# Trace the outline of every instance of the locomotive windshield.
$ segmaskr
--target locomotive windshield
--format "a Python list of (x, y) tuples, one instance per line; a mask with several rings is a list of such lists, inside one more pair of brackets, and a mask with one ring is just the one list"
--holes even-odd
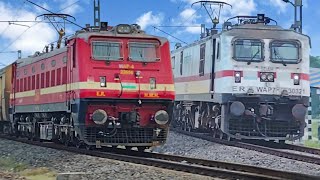
[(299, 55), (299, 45), (297, 42), (293, 41), (273, 41), (270, 46), (271, 48), (271, 61), (277, 63), (298, 63)]
[(155, 43), (134, 42), (130, 42), (129, 45), (129, 59), (133, 61), (148, 62), (152, 62), (160, 60), (159, 56), (158, 55), (158, 45)]
[(262, 43), (260, 40), (254, 39), (236, 39), (234, 43), (234, 59), (238, 61), (242, 61), (251, 62), (253, 61), (258, 62), (262, 61)]
[(92, 49), (93, 59), (98, 60), (122, 60), (123, 58), (120, 53), (121, 45), (119, 42), (98, 41), (97, 41), (93, 42), (92, 43)]

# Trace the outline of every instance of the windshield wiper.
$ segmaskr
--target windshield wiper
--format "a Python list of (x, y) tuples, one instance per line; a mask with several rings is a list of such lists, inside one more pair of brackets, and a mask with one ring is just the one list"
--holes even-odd
[(281, 61), (283, 65), (283, 66), (287, 66), (285, 62), (284, 63), (284, 58), (281, 56), (279, 54), (276, 50), (275, 48), (274, 50), (274, 54), (277, 59), (281, 60)]
[(256, 53), (254, 55), (250, 60), (250, 61), (247, 62), (247, 65), (250, 65), (254, 58), (260, 53), (260, 49), (258, 49)]

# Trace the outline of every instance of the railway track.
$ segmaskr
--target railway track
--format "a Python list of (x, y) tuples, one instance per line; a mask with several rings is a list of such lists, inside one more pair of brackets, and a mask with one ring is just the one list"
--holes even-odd
[(19, 138), (19, 139), (11, 137), (5, 136), (0, 136), (0, 138), (17, 141), (23, 143), (49, 148), (68, 151), (70, 152), (111, 159), (134, 163), (158, 167), (173, 170), (180, 171), (214, 177), (230, 179), (297, 179), (301, 180), (306, 179), (310, 180), (315, 179), (320, 179), (320, 177), (292, 172), (288, 172), (262, 168), (246, 165), (230, 163), (218, 161), (212, 161), (201, 159), (190, 158), (186, 157), (178, 156), (144, 152), (132, 151), (128, 151), (119, 149), (109, 152), (94, 150), (89, 151), (84, 149), (78, 149), (74, 147), (68, 147), (63, 145), (52, 143), (46, 143), (40, 142), (30, 141), (26, 139)]
[(285, 158), (296, 160), (304, 162), (312, 163), (320, 165), (320, 156), (315, 156), (290, 152), (284, 151), (283, 148), (284, 148), (295, 151), (307, 153), (310, 153), (314, 155), (320, 155), (320, 150), (318, 149), (310, 148), (299, 146), (287, 144), (283, 144), (282, 149), (278, 149), (281, 148), (278, 146), (277, 148), (267, 147), (250, 143), (247, 143), (235, 141), (229, 141), (215, 138), (204, 133), (196, 133), (184, 131), (176, 129), (173, 130), (173, 131), (190, 136), (206, 140), (208, 141), (235, 147), (243, 148), (260, 152)]

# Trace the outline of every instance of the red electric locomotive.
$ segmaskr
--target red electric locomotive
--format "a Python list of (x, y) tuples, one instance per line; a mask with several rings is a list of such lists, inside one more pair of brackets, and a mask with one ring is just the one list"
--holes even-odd
[(115, 146), (122, 145), (128, 147), (136, 147), (140, 149), (164, 143), (167, 136), (169, 123), (171, 118), (172, 106), (175, 96), (174, 92), (173, 75), (171, 69), (169, 43), (167, 39), (146, 34), (136, 25), (121, 24), (112, 28), (86, 29), (79, 31), (65, 42), (65, 47), (55, 49), (51, 46), (51, 51), (47, 47), (45, 52), (36, 54), (27, 58), (20, 59), (11, 65), (3, 69), (0, 76), (1, 84), (6, 88), (1, 88), (2, 106), (2, 126), (7, 130), (6, 124), (11, 126), (14, 133), (36, 139), (62, 142), (66, 144), (74, 144), (79, 147), (84, 146), (88, 147)]

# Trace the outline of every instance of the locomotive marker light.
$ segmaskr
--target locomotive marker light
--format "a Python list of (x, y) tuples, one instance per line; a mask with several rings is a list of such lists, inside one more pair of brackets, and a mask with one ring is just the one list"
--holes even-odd
[(95, 123), (99, 125), (101, 125), (105, 124), (106, 120), (107, 122), (108, 117), (106, 111), (105, 111), (101, 109), (97, 109), (99, 110), (95, 110), (92, 115), (92, 118)]
[(241, 83), (241, 72), (239, 71), (235, 71), (235, 83)]
[(150, 78), (150, 89), (156, 89), (156, 78), (152, 78), (154, 77)]
[(169, 115), (166, 111), (162, 110), (160, 110), (156, 112), (154, 118), (156, 123), (160, 125), (164, 125), (168, 123), (169, 119)]
[(106, 77), (104, 76), (100, 76), (100, 86), (102, 87), (106, 87)]
[(235, 116), (241, 116), (245, 111), (245, 107), (243, 103), (238, 101), (236, 101), (232, 103), (230, 107), (230, 112)]
[(295, 74), (293, 75), (294, 85), (299, 85), (300, 83), (300, 78), (299, 74)]
[(136, 71), (135, 74), (138, 79), (141, 75), (141, 71)]

